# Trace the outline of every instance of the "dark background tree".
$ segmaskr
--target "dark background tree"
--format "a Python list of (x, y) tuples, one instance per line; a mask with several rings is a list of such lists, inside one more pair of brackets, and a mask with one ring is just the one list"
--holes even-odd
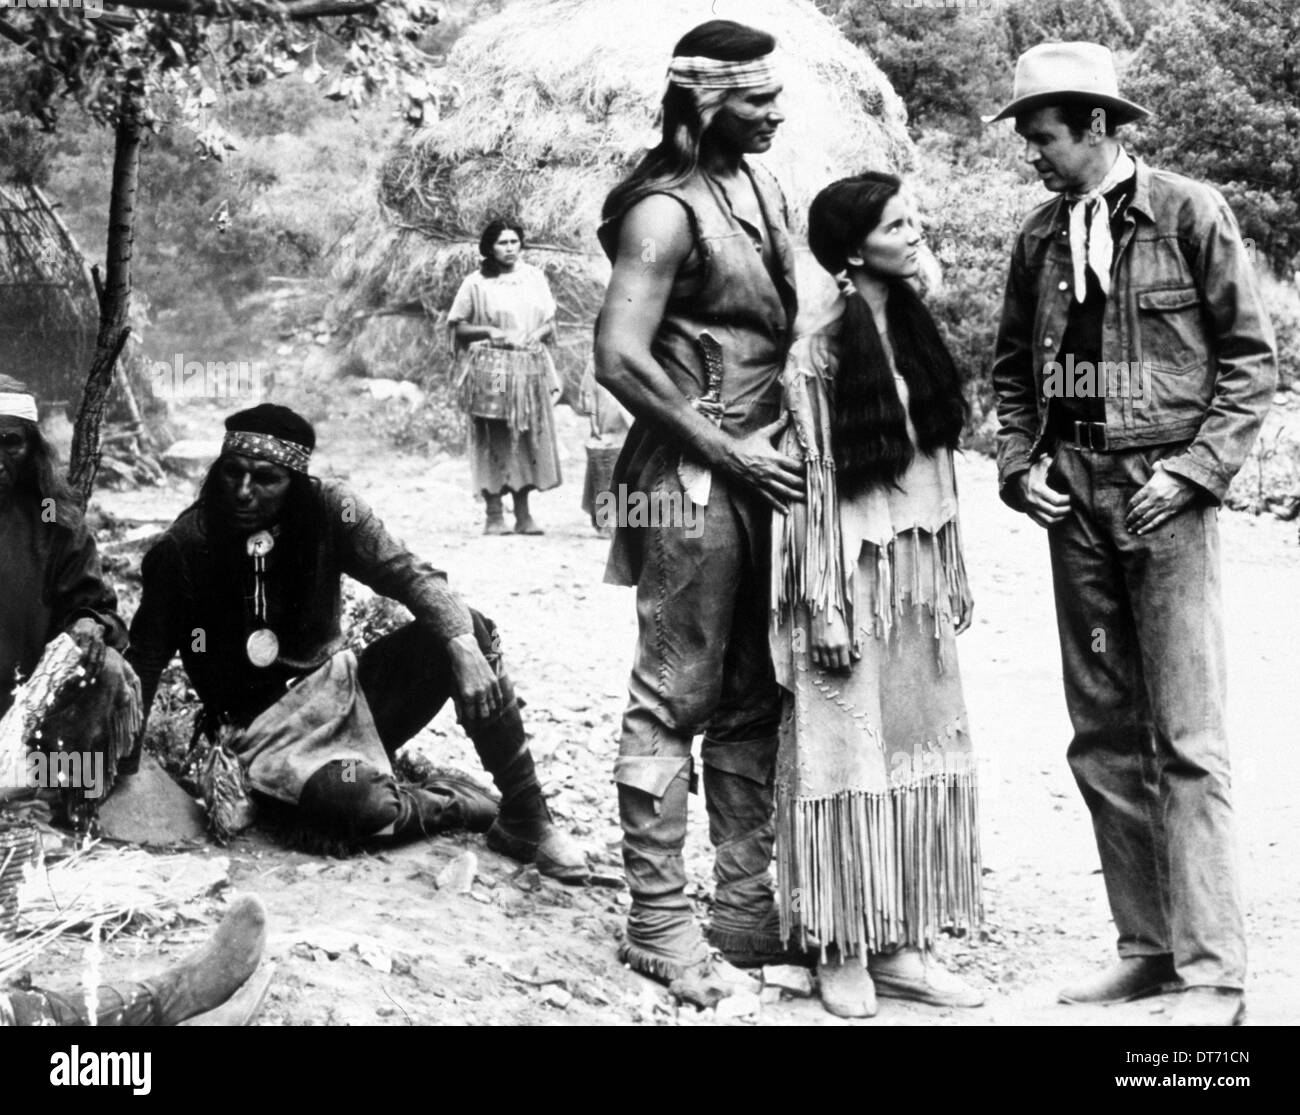
[(977, 134), (982, 127), (980, 116), (1009, 89), (1009, 78), (1016, 58), (1032, 45), (1047, 41), (1097, 41), (1121, 53), (1136, 48), (1160, 10), (1154, 0), (991, 0), (952, 7), (905, 7), (896, 0), (831, 0), (823, 6), (849, 39), (875, 58), (907, 105), (913, 128), (940, 125), (965, 134)]
[[(114, 8), (91, 20), (78, 9), (15, 9), (0, 19), (0, 37), (16, 47), (1, 62), (22, 64), (12, 90), (23, 111), (54, 131), (64, 101), (76, 102), (93, 120), (111, 127), (115, 134), (105, 267), (98, 279), (100, 323), (96, 352), (77, 413), (69, 477), (83, 504), (89, 497), (100, 455), (99, 430), (118, 360), (129, 334), (139, 155), (143, 135), (169, 123), (184, 122), (194, 131), (197, 156), (221, 158), (234, 145), (210, 111), (219, 99), (213, 85), (243, 89), (298, 70), (306, 62), (316, 81), (328, 75), (317, 59), (317, 40), (324, 35), (345, 46), (338, 69), (326, 85), (325, 95), (357, 109), (367, 97), (400, 90), (406, 98), (408, 120), (418, 124), (434, 94), (423, 78), (427, 57), (416, 45), (423, 28), (437, 21), (437, 8), (425, 0), (115, 0)], [(39, 150), (26, 151), (27, 175), (40, 173)]]
[(1292, 0), (1202, 0), (1177, 5), (1151, 30), (1129, 74), (1133, 95), (1153, 109), (1153, 118), (1142, 127), (1139, 149), (1154, 162), (1215, 183), (1228, 198), (1247, 236), (1275, 267), (1289, 271), (1300, 268), (1300, 7)]

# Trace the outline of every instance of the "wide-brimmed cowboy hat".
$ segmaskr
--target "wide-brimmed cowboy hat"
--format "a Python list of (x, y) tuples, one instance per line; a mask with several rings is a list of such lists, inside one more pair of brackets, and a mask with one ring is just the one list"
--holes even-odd
[(1149, 110), (1120, 96), (1112, 51), (1102, 45), (1086, 42), (1044, 43), (1025, 52), (1018, 60), (1013, 84), (1013, 100), (996, 114), (982, 117), (985, 123), (1025, 115), (1047, 105), (1075, 102), (1084, 102), (1108, 110), (1120, 124), (1150, 115)]

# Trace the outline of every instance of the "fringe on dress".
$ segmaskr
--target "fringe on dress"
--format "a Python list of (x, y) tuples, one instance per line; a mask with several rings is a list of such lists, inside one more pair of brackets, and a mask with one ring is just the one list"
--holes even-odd
[[(956, 513), (935, 530), (903, 529), (881, 544), (864, 543), (856, 564), (845, 554), (833, 457), (828, 450), (828, 412), (824, 384), (818, 374), (787, 372), (786, 397), (792, 420), (784, 449), (805, 461), (806, 503), (774, 524), (772, 644), (778, 676), (787, 692), (777, 776), (778, 907), (783, 937), (863, 957), (890, 945), (926, 946), (941, 930), (969, 931), (983, 920), (977, 784), (956, 662), (953, 619), (970, 598)], [(810, 620), (834, 608), (844, 616), (857, 656), (849, 673), (822, 670), (811, 662)], [(951, 470), (951, 455), (926, 462), (925, 467)]]

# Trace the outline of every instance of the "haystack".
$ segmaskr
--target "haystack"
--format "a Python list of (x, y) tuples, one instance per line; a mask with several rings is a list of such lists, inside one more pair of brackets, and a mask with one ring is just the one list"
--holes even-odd
[[(591, 328), (609, 272), (595, 237), (603, 197), (655, 138), (654, 121), (672, 45), (690, 28), (711, 18), (730, 18), (768, 30), (778, 38), (787, 122), (771, 152), (760, 160), (785, 187), (797, 233), (814, 192), (838, 175), (867, 168), (909, 170), (913, 159), (902, 102), (872, 60), (849, 43), (808, 0), (521, 0), (472, 28), (454, 46), (441, 80), (452, 102), (441, 118), (399, 147), (384, 166), (376, 210), (360, 221), (341, 265), (341, 310), (354, 355), (374, 374), (429, 379), (448, 369), (441, 324), (460, 280), (476, 263), (480, 228), (499, 214), (518, 216), (528, 233), (530, 261), (546, 270), (560, 306), (561, 367), (571, 384), (589, 356)], [(389, 316), (415, 311), (419, 318)]]
[(42, 191), (33, 185), (0, 185), (0, 370), (27, 381), (43, 403), (78, 403), (93, 355), (99, 310), (89, 269), (72, 235)]

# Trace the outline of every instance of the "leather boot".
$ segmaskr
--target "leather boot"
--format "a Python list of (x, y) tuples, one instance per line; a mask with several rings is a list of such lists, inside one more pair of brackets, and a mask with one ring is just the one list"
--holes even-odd
[(526, 535), (541, 535), (545, 532), (532, 517), (529, 505), (529, 493), (531, 489), (524, 489), (513, 493), (513, 507), (515, 519), (515, 533)]
[(498, 494), (490, 494), (484, 491), (485, 507), (486, 511), (484, 533), (486, 535), (503, 535), (509, 533), (505, 522), (502, 496)]
[(1101, 973), (1061, 990), (1057, 996), (1061, 1003), (1105, 1005), (1122, 1003), (1175, 990), (1179, 987), (1180, 981), (1174, 968), (1172, 955), (1122, 957)]
[(491, 849), (521, 862), (535, 864), (539, 873), (566, 883), (583, 883), (591, 876), (586, 856), (574, 840), (554, 823), (537, 777), (534, 760), (527, 747), (522, 718), (516, 702), (512, 699), (502, 713), (488, 723), (471, 727), (470, 735), (484, 767), (492, 777), (502, 796), (500, 811), (487, 833), (486, 842)]
[(497, 816), (499, 807), (496, 798), (468, 777), (448, 772), (442, 772), (427, 779), (419, 785), (397, 784), (397, 790), (400, 800), (400, 811), (390, 830), (395, 839), (434, 835), (440, 832), (463, 829), (474, 832), (485, 832), (491, 827)]
[(635, 970), (665, 982), (680, 979), (709, 958), (708, 949), (694, 918), (691, 901), (686, 894), (687, 877), (683, 854), (686, 834), (691, 765), (690, 757), (619, 757), (615, 769), (624, 839), (623, 858), (632, 901), (625, 938), (619, 948), (619, 959)]
[(708, 941), (735, 967), (750, 968), (773, 964), (810, 965), (816, 957), (786, 946), (781, 936), (770, 867), (775, 846), (773, 775), (776, 739), (725, 745), (706, 739), (703, 750), (705, 798), (715, 856), (715, 889), (712, 915), (707, 932)]
[[(260, 961), (265, 941), (266, 910), (257, 897), (247, 894), (234, 902), (210, 942), (182, 963), (140, 983), (98, 988), (96, 1021), (99, 1026), (171, 1026), (218, 1006), (231, 997), (252, 975)], [(0, 995), (0, 1025), (39, 1026), (85, 1026), (90, 1021), (84, 995), (36, 991), (9, 993), (8, 1002)]]

